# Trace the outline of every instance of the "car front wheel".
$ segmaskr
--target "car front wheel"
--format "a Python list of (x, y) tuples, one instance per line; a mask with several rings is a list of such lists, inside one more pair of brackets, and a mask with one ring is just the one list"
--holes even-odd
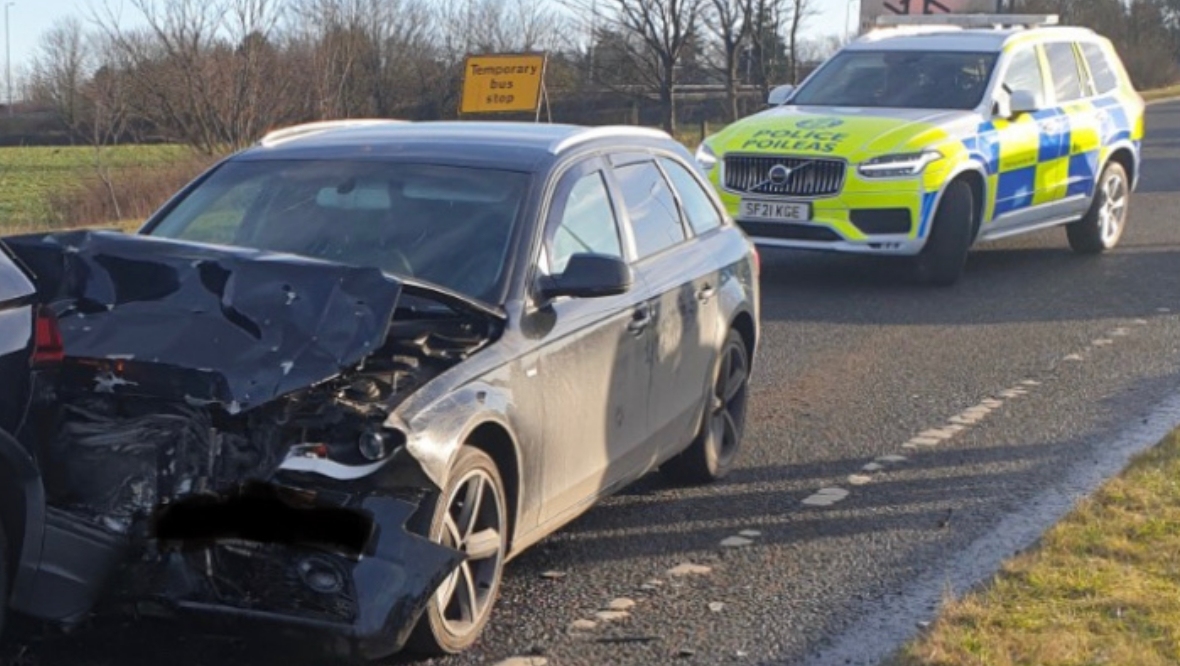
[(733, 467), (740, 449), (744, 431), (748, 401), (749, 354), (741, 334), (731, 329), (719, 355), (710, 384), (711, 389), (706, 402), (706, 409), (700, 433), (686, 450), (663, 465), (660, 471), (671, 481), (678, 484), (705, 484), (724, 478)]
[(1122, 165), (1116, 162), (1110, 162), (1103, 171), (1090, 209), (1084, 218), (1066, 226), (1067, 235), (1071, 249), (1080, 254), (1097, 254), (1113, 248), (1117, 245), (1125, 228), (1129, 204), (1130, 185), (1126, 172)]
[(508, 529), (504, 485), (494, 460), (479, 450), (465, 445), (459, 452), (446, 487), (436, 496), (429, 524), (424, 531), (432, 541), (463, 552), (467, 558), (433, 595), (411, 636), (409, 646), (415, 652), (432, 655), (454, 654), (466, 650), (476, 641), (487, 623), (498, 595), (507, 546)]
[(953, 286), (964, 272), (968, 252), (973, 240), (971, 234), (975, 227), (975, 198), (971, 187), (966, 181), (956, 180), (949, 185), (944, 193), (934, 218), (925, 246), (914, 260), (915, 277), (921, 284), (944, 287)]

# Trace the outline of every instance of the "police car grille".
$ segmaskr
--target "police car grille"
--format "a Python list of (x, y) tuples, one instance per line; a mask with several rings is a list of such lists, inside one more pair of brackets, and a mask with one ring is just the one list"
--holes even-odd
[[(808, 197), (826, 196), (839, 193), (842, 187), (846, 166), (844, 162), (837, 160), (799, 157), (726, 156), (725, 161), (725, 187), (733, 192), (779, 196)], [(790, 170), (788, 177), (783, 182), (772, 182), (770, 172), (777, 164)]]

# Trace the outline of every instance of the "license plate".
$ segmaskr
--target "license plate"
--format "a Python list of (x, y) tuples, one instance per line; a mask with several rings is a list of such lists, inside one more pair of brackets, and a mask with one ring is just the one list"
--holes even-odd
[(741, 218), (751, 220), (759, 220), (789, 222), (800, 222), (810, 220), (810, 206), (806, 203), (742, 200), (741, 205)]

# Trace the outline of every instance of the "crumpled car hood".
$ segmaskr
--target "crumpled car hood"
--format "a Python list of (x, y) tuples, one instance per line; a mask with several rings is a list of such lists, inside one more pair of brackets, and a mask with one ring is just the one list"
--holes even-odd
[(232, 413), (256, 407), (283, 395), (328, 380), (360, 362), (383, 344), (403, 285), (374, 268), (361, 268), (248, 249), (212, 246), (104, 231), (76, 231), (6, 238), (10, 250), (33, 271), (39, 296), (57, 312), (68, 362), (82, 359), (119, 361), (120, 372), (97, 375), (95, 387), (98, 391), (140, 393), (198, 404), (219, 404)]

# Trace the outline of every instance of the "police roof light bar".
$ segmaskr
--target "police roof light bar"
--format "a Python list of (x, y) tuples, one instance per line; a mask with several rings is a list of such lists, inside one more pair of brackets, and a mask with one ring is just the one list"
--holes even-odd
[(962, 28), (989, 28), (1022, 27), (1028, 28), (1059, 25), (1059, 15), (1005, 14), (923, 14), (921, 15), (882, 15), (877, 18), (877, 27), (926, 26), (950, 26)]

